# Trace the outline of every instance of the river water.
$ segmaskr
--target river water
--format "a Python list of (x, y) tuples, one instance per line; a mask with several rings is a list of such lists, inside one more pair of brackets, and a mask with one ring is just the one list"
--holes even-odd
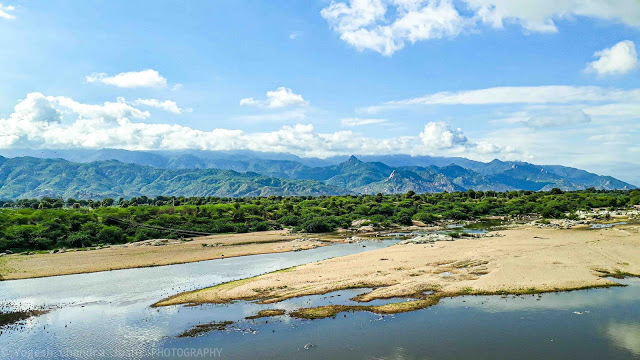
[[(249, 302), (239, 302), (225, 305), (177, 306), (154, 309), (151, 304), (173, 294), (323, 259), (381, 248), (396, 242), (387, 241), (336, 245), (298, 252), (249, 256), (187, 264), (35, 279), (0, 282), (0, 304), (4, 309), (49, 308), (50, 313), (29, 319), (23, 324), (4, 329), (0, 335), (0, 359), (56, 358), (65, 359), (104, 358), (108, 359), (177, 358), (219, 357), (233, 359), (267, 358), (274, 359), (302, 358), (309, 359), (513, 359), (567, 358), (614, 359), (640, 358), (640, 279), (619, 280), (629, 286), (530, 296), (474, 296), (445, 299), (435, 306), (414, 312), (383, 317), (365, 312), (339, 314), (335, 319), (298, 320), (283, 316), (250, 320), (240, 320), (262, 309), (276, 308), (290, 310), (301, 307), (348, 302), (350, 298), (366, 290), (350, 290), (289, 300), (279, 304), (261, 305)], [(194, 338), (176, 337), (195, 325), (226, 320), (238, 321), (224, 331), (213, 331)]]

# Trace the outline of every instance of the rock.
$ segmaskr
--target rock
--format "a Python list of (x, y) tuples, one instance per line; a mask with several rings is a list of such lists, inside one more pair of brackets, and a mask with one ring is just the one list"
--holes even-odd
[(420, 235), (413, 238), (401, 241), (398, 243), (399, 245), (412, 244), (428, 244), (433, 243), (437, 241), (452, 241), (454, 240), (451, 236), (442, 234), (433, 233), (433, 234)]
[(358, 243), (364, 241), (365, 241), (365, 239), (355, 236), (351, 236), (353, 237), (347, 238), (346, 237), (345, 242), (350, 243)]
[(359, 227), (356, 231), (359, 233), (365, 233), (374, 232), (375, 230), (375, 228), (373, 226), (369, 225), (367, 226), (363, 226)]
[(495, 237), (504, 237), (505, 235), (501, 233), (493, 232), (486, 232), (488, 233), (480, 234), (482, 235), (478, 237), (484, 237), (488, 238)]
[(9, 255), (14, 253), (10, 250), (5, 250), (5, 254)]
[(361, 227), (364, 223), (370, 222), (370, 220), (366, 219), (362, 219), (360, 220), (356, 220), (352, 221), (351, 226), (353, 228), (357, 228)]

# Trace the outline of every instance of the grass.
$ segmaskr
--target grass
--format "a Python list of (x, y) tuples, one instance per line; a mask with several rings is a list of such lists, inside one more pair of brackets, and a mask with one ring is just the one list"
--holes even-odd
[(213, 331), (221, 331), (226, 329), (229, 325), (233, 324), (233, 321), (225, 321), (221, 322), (215, 322), (197, 325), (177, 336), (180, 338), (187, 338), (199, 336), (208, 332)]
[(425, 298), (426, 299), (421, 299), (404, 302), (384, 304), (386, 305), (371, 306), (370, 312), (371, 311), (378, 314), (391, 314), (407, 312), (423, 309), (430, 306), (437, 304), (440, 300), (440, 296), (436, 295), (432, 295)]
[(301, 308), (290, 312), (289, 315), (295, 318), (306, 319), (319, 319), (333, 317), (342, 312), (368, 311), (378, 314), (393, 314), (413, 311), (425, 308), (437, 304), (441, 297), (437, 295), (433, 296), (429, 296), (423, 299), (413, 300), (404, 302), (392, 303), (381, 305), (372, 306), (362, 305), (328, 305), (319, 307)]
[(627, 272), (619, 269), (615, 269), (612, 271), (607, 270), (603, 269), (594, 269), (599, 273), (600, 273), (602, 277), (612, 277), (618, 279), (622, 279), (626, 277), (637, 277), (638, 275)]
[(265, 317), (269, 317), (283, 315), (287, 312), (286, 311), (282, 309), (267, 309), (265, 310), (261, 310), (255, 315), (249, 316), (244, 319), (246, 319), (250, 320), (251, 319), (256, 319)]
[[(572, 291), (621, 286), (626, 286), (622, 284), (608, 284), (604, 285), (590, 285), (573, 288), (563, 289), (558, 288), (552, 289), (540, 289), (533, 287), (528, 288), (488, 291), (475, 290), (470, 287), (466, 287), (454, 292), (436, 292), (429, 295), (417, 294), (409, 298), (416, 298), (416, 300), (407, 301), (374, 306), (358, 305), (330, 305), (312, 308), (301, 308), (290, 312), (289, 315), (296, 318), (307, 319), (317, 319), (333, 317), (342, 312), (351, 311), (369, 311), (378, 314), (392, 314), (415, 311), (435, 305), (444, 297), (451, 297), (471, 295), (527, 295), (564, 291)], [(608, 276), (634, 276), (636, 275), (620, 272), (607, 272)]]
[(4, 279), (4, 275), (6, 275), (15, 271), (15, 270), (8, 265), (11, 261), (18, 261), (18, 258), (12, 256), (11, 258), (10, 258), (6, 256), (2, 256), (4, 257), (0, 257), (0, 281)]
[(306, 308), (301, 308), (290, 312), (289, 315), (295, 318), (306, 319), (319, 319), (331, 317), (335, 317), (338, 313), (348, 311), (357, 311), (366, 310), (370, 307), (366, 306), (350, 305), (351, 306), (343, 305), (326, 305), (326, 306)]

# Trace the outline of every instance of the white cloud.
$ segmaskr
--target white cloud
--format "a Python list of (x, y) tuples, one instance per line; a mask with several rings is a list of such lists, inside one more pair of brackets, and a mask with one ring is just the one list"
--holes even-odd
[(630, 137), (630, 134), (614, 133), (610, 133), (608, 134), (603, 134), (590, 136), (588, 139), (590, 141), (599, 143), (605, 145), (625, 145)]
[[(404, 0), (351, 0), (348, 4), (344, 2), (334, 2), (328, 7), (320, 11), (322, 16), (340, 36), (341, 39), (359, 50), (370, 49), (388, 56), (403, 48), (407, 42), (413, 43), (422, 40), (456, 36), (462, 31), (465, 21), (454, 7), (451, 1), (447, 0), (438, 1)], [(385, 18), (390, 2), (395, 6), (395, 18), (391, 20)]]
[(636, 103), (615, 103), (611, 104), (592, 106), (584, 107), (583, 111), (587, 114), (591, 116), (624, 117), (636, 118), (640, 118), (640, 104)]
[(9, 12), (13, 12), (16, 8), (13, 6), (6, 6), (1, 3), (0, 4), (0, 18), (11, 20), (15, 19), (15, 15), (14, 15)]
[(595, 72), (600, 75), (609, 75), (624, 74), (629, 72), (638, 68), (639, 64), (638, 57), (634, 43), (629, 40), (619, 42), (610, 48), (598, 51), (593, 56), (599, 58), (587, 65), (586, 71), (591, 72)]
[(86, 76), (86, 81), (90, 83), (99, 82), (105, 84), (123, 88), (152, 87), (163, 87), (167, 86), (167, 79), (160, 75), (158, 71), (150, 69), (134, 72), (126, 72), (120, 73), (114, 76), (109, 76), (105, 73), (96, 73)]
[(303, 111), (295, 109), (297, 110), (292, 110), (274, 113), (259, 114), (239, 116), (237, 119), (239, 120), (252, 121), (272, 121), (279, 122), (293, 120), (302, 120), (306, 118), (306, 113)]
[(387, 119), (365, 118), (342, 118), (341, 121), (342, 126), (354, 127), (359, 126), (377, 124), (384, 124), (389, 123)]
[(182, 149), (223, 150), (247, 150), (277, 152), (287, 152), (302, 156), (315, 156), (324, 157), (342, 154), (391, 154), (402, 153), (418, 155), (455, 153), (481, 157), (490, 149), (493, 156), (509, 149), (483, 142), (475, 143), (467, 139), (460, 129), (451, 129), (446, 123), (427, 123), (421, 135), (384, 138), (380, 139), (367, 137), (351, 131), (339, 131), (331, 133), (318, 133), (311, 124), (299, 124), (282, 127), (276, 131), (248, 133), (241, 130), (219, 129), (204, 131), (180, 125), (143, 122), (150, 114), (122, 101), (105, 103), (100, 105), (83, 104), (66, 97), (54, 97), (32, 92), (16, 105), (13, 113), (7, 119), (0, 119), (0, 148), (28, 147), (33, 148), (117, 148), (133, 150)]
[(192, 109), (188, 108), (180, 108), (176, 102), (169, 100), (161, 101), (157, 99), (138, 99), (133, 102), (134, 105), (142, 105), (157, 108), (169, 112), (176, 114), (180, 114), (184, 112), (192, 112)]
[(469, 90), (454, 92), (441, 92), (419, 97), (383, 103), (382, 105), (372, 106), (365, 109), (368, 113), (374, 113), (384, 110), (416, 105), (480, 105), (503, 104), (558, 104), (584, 102), (605, 102), (612, 101), (626, 103), (640, 102), (640, 89), (625, 90), (590, 86), (578, 87), (574, 86), (552, 85), (548, 86), (497, 87), (474, 90)]
[(294, 40), (298, 39), (302, 36), (302, 32), (298, 31), (294, 31), (289, 34), (289, 39)]
[(511, 116), (497, 122), (504, 122), (512, 124), (521, 124), (531, 128), (542, 128), (557, 127), (590, 123), (592, 119), (585, 111), (577, 108), (551, 107), (543, 107), (541, 108), (534, 108), (528, 109), (511, 114)]
[(482, 22), (497, 28), (503, 28), (505, 21), (520, 25), (526, 30), (532, 32), (554, 32), (558, 31), (554, 20), (569, 18), (579, 16), (610, 20), (633, 26), (640, 26), (640, 4), (635, 0), (530, 0), (464, 0), (470, 8)]
[(272, 108), (280, 108), (292, 106), (303, 106), (309, 103), (301, 96), (303, 95), (295, 94), (291, 89), (284, 87), (279, 87), (275, 90), (267, 91), (266, 96), (266, 100), (257, 100), (252, 97), (248, 98), (244, 98), (240, 100), (240, 105), (245, 105)]
[(440, 148), (449, 149), (458, 146), (464, 146), (469, 141), (464, 135), (461, 129), (451, 129), (448, 124), (444, 122), (430, 122), (424, 126), (424, 130), (419, 136), (424, 145), (429, 148), (440, 149)]
[(455, 2), (451, 0), (351, 0), (334, 2), (321, 11), (321, 15), (339, 35), (341, 39), (359, 50), (368, 49), (389, 56), (409, 43), (425, 40), (454, 37), (466, 30), (475, 31), (479, 24), (486, 24), (494, 28), (502, 28), (506, 22), (520, 25), (527, 32), (558, 32), (555, 21), (580, 16), (609, 20), (632, 26), (640, 26), (640, 3), (636, 0), (490, 0), (463, 0)]

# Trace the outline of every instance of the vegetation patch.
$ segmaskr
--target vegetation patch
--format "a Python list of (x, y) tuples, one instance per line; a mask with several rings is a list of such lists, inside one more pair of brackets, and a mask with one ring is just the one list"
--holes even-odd
[[(143, 196), (117, 200), (109, 198), (99, 201), (55, 198), (27, 199), (0, 202), (0, 253), (10, 250), (16, 253), (57, 249), (90, 248), (101, 245), (117, 244), (154, 239), (182, 239), (211, 234), (242, 233), (289, 228), (296, 232), (323, 233), (349, 228), (354, 221), (367, 220), (361, 224), (371, 224), (375, 229), (392, 228), (394, 224), (411, 225), (413, 219), (430, 225), (444, 220), (467, 221), (496, 217), (511, 219), (527, 217), (540, 217), (546, 219), (573, 218), (576, 211), (599, 208), (614, 209), (628, 209), (640, 204), (640, 190), (618, 191), (602, 191), (590, 189), (570, 192), (554, 191), (545, 192), (521, 191), (498, 192), (492, 191), (470, 191), (466, 192), (382, 195), (302, 196), (276, 196), (248, 198), (159, 196), (153, 199)], [(496, 219), (467, 224), (467, 228), (496, 226)], [(451, 237), (466, 236), (458, 231), (452, 231)], [(541, 219), (540, 224), (550, 223)]]
[(290, 312), (289, 315), (295, 318), (306, 319), (320, 319), (324, 318), (333, 317), (342, 312), (349, 311), (360, 311), (367, 310), (371, 307), (366, 306), (350, 305), (325, 305), (327, 306), (304, 308), (297, 309)]
[(30, 311), (6, 312), (0, 312), (0, 329), (7, 327), (14, 324), (22, 322), (36, 316), (40, 316), (49, 312), (45, 310), (28, 310)]
[[(397, 302), (381, 305), (372, 306), (362, 305), (330, 305), (318, 307), (304, 308), (297, 309), (289, 313), (290, 316), (303, 319), (317, 319), (333, 317), (342, 312), (351, 311), (367, 311), (382, 315), (387, 314), (394, 314), (414, 311), (426, 308), (437, 304), (442, 298), (472, 295), (514, 295), (537, 294), (562, 291), (572, 291), (621, 286), (626, 286), (622, 284), (608, 284), (604, 285), (590, 285), (565, 289), (538, 289), (534, 287), (528, 288), (488, 291), (475, 290), (472, 288), (468, 287), (456, 292), (436, 292), (428, 295), (418, 294), (411, 296), (418, 299), (402, 302)], [(624, 275), (627, 276), (636, 276), (634, 275)]]
[(212, 331), (219, 331), (226, 330), (229, 325), (233, 324), (233, 321), (225, 321), (221, 322), (215, 322), (197, 325), (177, 336), (180, 338), (187, 338), (199, 336)]
[(267, 317), (271, 317), (276, 316), (283, 315), (287, 312), (286, 311), (282, 309), (268, 309), (264, 310), (260, 310), (256, 315), (249, 316), (245, 318), (248, 319), (255, 319)]
[(408, 312), (417, 310), (422, 309), (436, 304), (440, 301), (440, 296), (436, 295), (432, 295), (427, 297), (424, 299), (402, 302), (392, 303), (370, 307), (369, 311), (379, 314), (391, 314)]
[(612, 277), (618, 279), (622, 279), (626, 277), (638, 277), (638, 275), (636, 274), (630, 273), (619, 269), (615, 269), (612, 271), (607, 270), (603, 269), (594, 269), (599, 273), (600, 273), (602, 277)]

